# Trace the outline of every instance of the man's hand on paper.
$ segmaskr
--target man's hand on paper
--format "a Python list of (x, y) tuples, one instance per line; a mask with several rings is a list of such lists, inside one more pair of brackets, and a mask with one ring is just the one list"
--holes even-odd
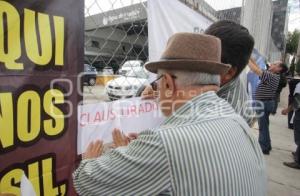
[(115, 128), (112, 133), (113, 143), (113, 148), (116, 148), (122, 146), (127, 146), (129, 142), (128, 138), (123, 134), (122, 134), (120, 130)]
[(95, 141), (97, 142), (92, 142), (89, 144), (87, 149), (85, 153), (83, 153), (82, 158), (83, 159), (89, 159), (96, 158), (100, 156), (101, 156), (101, 155), (103, 151), (103, 142), (100, 140)]
[(133, 133), (129, 133), (127, 136), (130, 142), (133, 140), (137, 139), (138, 135), (138, 133), (131, 132)]
[(118, 129), (114, 129), (112, 133), (113, 141), (113, 146), (111, 147), (116, 148), (122, 146), (127, 146), (130, 142), (138, 137), (138, 134), (136, 133), (129, 133), (127, 136), (121, 133), (122, 132)]

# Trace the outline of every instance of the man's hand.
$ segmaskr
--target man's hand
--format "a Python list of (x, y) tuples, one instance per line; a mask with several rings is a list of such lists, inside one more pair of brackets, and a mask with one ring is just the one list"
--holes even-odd
[(112, 133), (113, 141), (113, 146), (111, 147), (116, 148), (122, 146), (127, 146), (130, 142), (138, 137), (138, 134), (136, 133), (129, 133), (128, 136), (125, 135), (121, 133), (122, 132), (118, 129), (114, 129)]
[(133, 140), (137, 139), (138, 135), (138, 133), (137, 133), (131, 132), (133, 133), (128, 133), (127, 139), (128, 137), (129, 141), (130, 142)]
[(281, 111), (282, 116), (283, 115), (287, 115), (289, 112), (288, 108), (284, 109)]
[(116, 148), (122, 146), (127, 146), (129, 142), (128, 138), (123, 134), (122, 134), (120, 130), (115, 128), (112, 133), (113, 143), (113, 147)]
[(89, 144), (87, 149), (85, 153), (83, 153), (82, 158), (83, 159), (87, 159), (96, 158), (100, 156), (103, 152), (103, 142), (99, 140), (95, 141), (97, 142), (92, 142)]
[(154, 91), (151, 86), (146, 86), (146, 88), (144, 90), (141, 95), (142, 99), (155, 99), (157, 96), (157, 91)]
[(281, 111), (282, 116), (283, 115), (287, 115), (289, 112), (293, 111), (293, 104), (290, 105), (286, 108)]
[(256, 75), (261, 76), (262, 76), (263, 72), (260, 68), (256, 63), (254, 59), (250, 58), (248, 65), (248, 66), (252, 72), (253, 71)]

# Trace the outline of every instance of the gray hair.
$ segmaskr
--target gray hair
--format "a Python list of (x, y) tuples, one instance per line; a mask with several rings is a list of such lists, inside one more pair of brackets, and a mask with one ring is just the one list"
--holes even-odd
[(206, 73), (196, 72), (187, 71), (175, 70), (167, 70), (159, 69), (158, 72), (159, 75), (167, 73), (171, 74), (175, 76), (176, 76), (175, 84), (179, 86), (199, 85), (203, 85), (214, 84), (220, 86), (220, 75)]

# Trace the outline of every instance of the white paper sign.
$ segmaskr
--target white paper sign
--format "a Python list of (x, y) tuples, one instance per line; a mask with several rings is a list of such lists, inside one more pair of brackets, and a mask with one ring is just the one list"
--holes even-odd
[(159, 126), (163, 122), (164, 118), (158, 107), (158, 103), (153, 100), (142, 100), (139, 98), (131, 98), (133, 99), (128, 99), (111, 102), (104, 102), (96, 104), (91, 104), (83, 105), (78, 107), (78, 137), (77, 148), (78, 154), (82, 154), (86, 149), (89, 143), (98, 139), (104, 141), (104, 143), (108, 143), (112, 142), (112, 132), (115, 128), (119, 128), (124, 134), (131, 132), (139, 133), (139, 132)]

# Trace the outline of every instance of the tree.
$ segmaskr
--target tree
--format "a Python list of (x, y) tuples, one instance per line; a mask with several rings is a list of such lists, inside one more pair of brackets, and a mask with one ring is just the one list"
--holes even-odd
[(295, 60), (295, 56), (294, 56), (291, 62), (289, 70), (289, 73), (293, 78), (294, 76), (295, 71), (298, 73), (296, 70)]
[(298, 60), (295, 66), (296, 71), (299, 75), (300, 73), (300, 60)]
[(289, 32), (288, 35), (286, 47), (286, 53), (288, 53), (292, 55), (295, 55), (297, 52), (298, 42), (299, 44), (300, 31), (297, 29), (295, 29), (293, 33)]

